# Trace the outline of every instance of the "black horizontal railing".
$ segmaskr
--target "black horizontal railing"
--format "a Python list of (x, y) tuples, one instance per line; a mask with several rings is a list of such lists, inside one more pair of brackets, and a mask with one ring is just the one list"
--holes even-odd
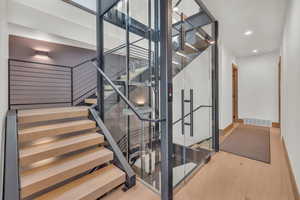
[(16, 110), (9, 110), (6, 117), (5, 129), (2, 134), (1, 155), (1, 196), (3, 200), (20, 200), (20, 187), (19, 170), (18, 151), (17, 128), (17, 117)]
[[(83, 76), (88, 73), (91, 75), (89, 77), (83, 78), (85, 82), (90, 82), (85, 86), (85, 84), (79, 83), (74, 77), (72, 83), (72, 99), (73, 105), (77, 105), (77, 103), (82, 102), (86, 98), (92, 94), (94, 90), (97, 86), (97, 80), (96, 82), (97, 74), (96, 69), (88, 67), (92, 63), (89, 61), (97, 59), (95, 58), (88, 59), (72, 67), (72, 71), (73, 77)], [(143, 38), (134, 41), (129, 44), (131, 49), (130, 58), (130, 66), (135, 64), (138, 60), (138, 65), (136, 68), (144, 67), (144, 66), (148, 65), (148, 50), (135, 44), (145, 39)], [(118, 55), (122, 56), (126, 52), (122, 52), (126, 49), (126, 44), (124, 43), (112, 49), (104, 51), (104, 56), (114, 55)], [(118, 66), (120, 70), (109, 75), (110, 79), (115, 83), (119, 77), (127, 73), (125, 66), (123, 67)], [(85, 92), (81, 92), (79, 96), (75, 86), (76, 85), (80, 85), (85, 89), (81, 89)], [(107, 70), (111, 70), (110, 69), (109, 63), (106, 67)], [(89, 73), (90, 70), (96, 70), (92, 72), (94, 73)], [(119, 98), (118, 94), (117, 96), (118, 100)], [(153, 53), (152, 51), (151, 57)], [(84, 88), (88, 87), (88, 89)]]
[(97, 87), (92, 87), (94, 88), (90, 89), (86, 92), (82, 94), (80, 94), (82, 95), (78, 97), (73, 99), (73, 102), (76, 102), (84, 97), (94, 91), (96, 91)]
[(191, 113), (195, 113), (197, 111), (202, 108), (212, 108), (212, 106), (208, 105), (200, 105), (194, 109), (193, 110), (193, 111), (188, 113), (183, 116), (185, 117), (182, 117), (177, 120), (173, 122), (173, 126), (174, 125), (178, 123), (187, 117), (191, 115)]
[[(124, 135), (124, 136), (120, 138), (117, 142), (118, 145), (122, 151), (123, 152), (127, 151), (127, 135)], [(131, 130), (130, 132), (130, 136), (131, 138), (135, 137), (139, 137), (141, 134), (142, 129), (137, 129), (135, 130)]]
[[(127, 150), (126, 148), (127, 142), (127, 135), (124, 135), (123, 137), (119, 139), (117, 143), (120, 148), (123, 152)], [(194, 109), (193, 108), (193, 113), (194, 113), (201, 109), (202, 108), (212, 108), (212, 106), (208, 105), (199, 105), (199, 106)], [(139, 129), (137, 130), (131, 131), (130, 137), (138, 137), (140, 135), (140, 131), (142, 130)], [(187, 117), (191, 115), (191, 112), (186, 114), (185, 113), (184, 118), (180, 118), (177, 120), (173, 122), (173, 126), (174, 125), (178, 123)], [(206, 138), (205, 140), (207, 140)]]
[[(116, 47), (109, 50), (107, 50), (104, 52), (104, 56), (110, 55), (117, 52), (118, 51), (127, 47), (126, 43), (124, 43)], [(141, 49), (145, 50), (149, 51), (148, 50), (142, 47), (135, 45), (137, 43), (143, 40), (145, 40), (145, 38), (142, 38), (138, 39), (128, 44), (131, 47)], [(90, 62), (91, 59), (87, 59), (87, 60), (84, 61), (74, 66), (73, 68), (76, 68)], [(95, 57), (91, 58), (93, 59), (96, 59), (96, 57)]]
[(141, 121), (156, 122), (154, 123), (164, 121), (164, 119), (155, 119), (145, 118), (136, 108), (133, 103), (131, 103), (129, 99), (123, 94), (113, 82), (105, 73), (103, 70), (98, 67), (98, 61), (95, 59), (91, 59), (90, 61), (97, 70), (99, 74), (103, 77), (107, 84), (108, 83), (110, 85), (117, 94), (125, 103)]
[(8, 78), (9, 82), (8, 87), (9, 94), (8, 99), (9, 105), (9, 109), (29, 108), (34, 107), (44, 107), (47, 105), (72, 105), (72, 99), (71, 95), (72, 91), (72, 68), (68, 66), (36, 62), (24, 60), (16, 59), (9, 59), (8, 64)]
[(25, 60), (19, 59), (8, 59), (11, 61), (16, 61), (29, 63), (34, 64), (45, 65), (49, 66), (53, 66), (57, 67), (70, 69), (72, 68), (71, 66), (61, 65), (56, 64), (44, 63), (32, 61)]
[[(8, 78), (9, 82), (8, 86), (9, 96), (8, 94), (9, 109), (17, 109), (36, 108), (56, 106), (69, 106), (76, 105), (82, 102), (83, 100), (96, 93), (97, 83), (97, 73), (95, 69), (87, 67), (86, 65), (91, 65), (90, 61), (91, 59), (86, 60), (74, 66), (69, 66), (53, 64), (17, 59), (9, 59), (8, 64), (9, 77)], [(136, 63), (137, 59), (139, 63), (138, 67), (143, 66), (148, 63), (147, 59), (148, 53), (147, 49), (134, 45), (145, 38), (142, 38), (130, 43), (132, 52), (131, 51), (132, 64)], [(105, 56), (113, 54), (116, 55), (121, 55), (123, 50), (126, 46), (124, 43), (118, 46), (105, 52)], [(122, 75), (127, 71), (122, 70), (110, 75), (113, 79)]]

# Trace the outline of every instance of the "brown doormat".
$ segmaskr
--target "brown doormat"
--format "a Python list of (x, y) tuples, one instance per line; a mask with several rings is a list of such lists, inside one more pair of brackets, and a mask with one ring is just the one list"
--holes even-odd
[(266, 163), (270, 163), (270, 128), (260, 127), (240, 126), (233, 131), (224, 141), (220, 146), (220, 149), (223, 151), (235, 154)]

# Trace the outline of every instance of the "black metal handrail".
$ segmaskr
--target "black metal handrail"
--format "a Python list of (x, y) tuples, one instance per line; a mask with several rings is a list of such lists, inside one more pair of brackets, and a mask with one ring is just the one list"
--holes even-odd
[(119, 167), (126, 173), (126, 186), (129, 188), (133, 187), (136, 183), (136, 176), (133, 170), (127, 161), (123, 153), (114, 139), (112, 135), (104, 123), (100, 118), (98, 113), (94, 108), (94, 106), (93, 106), (89, 108), (90, 112), (92, 115), (98, 126), (99, 127), (101, 128), (101, 132), (105, 137), (115, 155), (116, 160), (117, 159)]
[[(131, 57), (134, 59), (141, 60), (145, 60), (145, 61), (149, 58), (145, 58), (148, 56), (148, 51), (147, 49), (136, 45), (136, 43), (141, 41), (145, 39), (146, 38), (140, 38), (130, 43), (129, 45), (131, 45), (131, 52), (132, 50)], [(89, 90), (89, 91), (84, 94), (80, 95), (80, 97), (74, 97), (74, 86), (73, 75), (75, 72), (74, 70), (80, 67), (85, 67), (87, 66), (83, 66), (88, 63), (92, 60), (96, 60), (96, 57), (93, 57), (93, 58), (85, 60), (82, 62), (72, 67), (71, 70), (72, 75), (71, 92), (72, 105), (75, 105), (75, 103), (80, 101), (84, 97), (92, 91), (94, 90), (94, 88), (90, 89)], [(115, 54), (122, 55), (122, 53), (118, 51), (126, 47), (126, 43), (124, 43), (112, 49), (108, 50), (107, 49), (104, 53), (104, 56), (109, 56), (107, 55)], [(122, 73), (126, 72), (122, 70), (112, 75), (111, 77), (119, 77)], [(154, 52), (151, 52), (151, 58), (153, 53)], [(117, 81), (113, 81), (114, 83)]]
[(94, 90), (98, 89), (96, 88), (98, 87), (95, 87), (91, 89), (86, 92), (80, 96), (74, 99), (73, 98), (73, 103), (72, 104), (74, 104), (74, 102), (75, 102), (80, 99)]
[(193, 110), (193, 111), (186, 114), (186, 116), (185, 114), (183, 118), (180, 118), (174, 122), (173, 121), (173, 125), (174, 125), (181, 121), (190, 115), (192, 114), (190, 113), (195, 113), (197, 111), (202, 108), (212, 108), (212, 106), (208, 105), (199, 105), (198, 107)]
[[(119, 139), (117, 143), (120, 147), (122, 149), (123, 146), (128, 144), (125, 144), (127, 137), (126, 133), (124, 136)], [(135, 136), (133, 137), (138, 136), (139, 136), (141, 131), (141, 129), (137, 129), (135, 130), (131, 130), (130, 132), (130, 136)]]
[[(125, 43), (122, 44), (112, 49), (108, 50), (105, 52), (104, 51), (104, 55), (107, 55), (112, 54), (112, 53), (117, 51), (126, 47), (128, 45)], [(135, 44), (136, 43), (141, 41), (145, 39), (146, 38), (141, 38), (139, 39), (138, 39), (128, 44), (130, 46)], [(140, 46), (139, 48), (141, 48)]]
[[(104, 52), (104, 56), (106, 56), (112, 54), (117, 51), (122, 49), (126, 47), (126, 43), (122, 44), (112, 49), (110, 49)], [(91, 59), (96, 59), (96, 57), (93, 57), (93, 58), (86, 60), (72, 67), (74, 69), (80, 66), (90, 62)], [(139, 48), (144, 49), (144, 48), (134, 45), (136, 43), (141, 41), (145, 39), (146, 38), (141, 38), (139, 39), (134, 41), (129, 44), (129, 45), (133, 45)]]
[(98, 72), (105, 80), (113, 89), (121, 98), (133, 112), (141, 121), (153, 122), (155, 123), (160, 122), (166, 120), (164, 119), (151, 119), (143, 117), (138, 111), (135, 107), (133, 103), (131, 103), (129, 99), (123, 94), (113, 82), (105, 73), (105, 72), (97, 66), (99, 65), (94, 62), (96, 62), (98, 63), (97, 59), (91, 59), (90, 61), (97, 70)]
[(1, 192), (2, 190), (1, 196), (3, 200), (20, 200), (20, 190), (19, 169), (18, 150), (17, 127), (17, 117), (16, 110), (9, 110), (6, 117), (6, 124), (5, 129), (2, 136), (1, 163)]
[[(51, 104), (63, 104), (74, 105), (84, 97), (96, 88), (94, 86), (88, 88), (79, 94), (75, 95), (76, 91), (74, 86), (75, 82), (74, 74), (77, 71), (74, 71), (77, 67), (84, 66), (84, 64), (89, 63), (91, 59), (82, 62), (74, 66), (70, 66), (38, 62), (18, 59), (12, 59), (14, 58), (8, 60), (9, 82), (8, 87), (9, 94), (8, 96), (9, 108), (21, 107), (25, 106), (30, 107), (38, 107)], [(44, 86), (37, 83), (45, 83), (50, 81), (48, 80), (44, 81), (44, 79), (51, 79), (51, 83), (54, 84), (54, 83), (61, 84), (61, 81), (66, 79), (56, 78), (52, 76), (46, 77), (51, 72), (56, 71), (60, 71), (59, 67), (65, 73), (66, 78), (72, 81), (64, 86), (68, 93), (70, 90), (70, 95), (66, 96), (66, 93), (62, 93), (54, 86), (47, 86), (49, 91), (48, 94), (43, 88)], [(133, 49), (131, 54), (135, 59), (139, 60), (146, 60), (145, 49), (134, 44), (145, 39), (146, 38), (140, 38), (130, 43)], [(25, 75), (21, 72), (27, 73), (28, 70), (32, 71), (38, 68), (29, 64), (36, 65), (42, 65), (46, 66), (57, 67), (57, 69), (46, 68), (49, 72), (42, 71), (38, 71), (30, 75)], [(13, 82), (15, 77), (22, 78), (23, 82), (31, 82), (30, 78), (35, 79), (42, 77), (38, 80), (34, 80), (34, 85), (31, 87), (28, 85), (17, 82)], [(124, 43), (118, 46), (105, 52), (105, 55), (116, 53), (123, 48), (127, 47)], [(16, 103), (16, 98), (22, 95), (27, 97), (31, 97), (36, 99), (36, 103), (30, 103), (24, 100), (20, 101), (19, 98)], [(35, 96), (31, 94), (39, 93), (36, 91), (41, 91), (50, 97), (41, 101), (37, 99), (41, 96)], [(122, 71), (112, 75), (115, 77), (120, 75), (124, 71)], [(62, 96), (53, 95), (55, 90)], [(18, 85), (23, 88), (26, 87), (25, 89), (21, 90), (19, 88), (15, 89)], [(13, 68), (17, 67), (18, 69)], [(57, 97), (61, 97), (60, 99)]]

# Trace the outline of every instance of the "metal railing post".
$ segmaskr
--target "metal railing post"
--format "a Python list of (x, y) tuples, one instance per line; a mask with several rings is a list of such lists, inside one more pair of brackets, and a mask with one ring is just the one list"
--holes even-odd
[[(130, 99), (130, 88), (129, 84), (130, 78), (130, 52), (131, 54), (130, 47), (130, 36), (129, 29), (130, 25), (129, 18), (130, 10), (129, 1), (125, 1), (126, 5), (126, 17), (127, 15), (126, 22), (126, 61), (126, 79), (127, 87), (125, 88), (125, 92), (127, 99)], [(128, 114), (127, 119), (127, 149), (126, 156), (127, 154), (127, 159), (129, 162), (130, 152), (131, 141), (130, 134), (130, 117)], [(127, 107), (128, 108), (129, 108), (128, 104)]]
[(213, 34), (213, 38), (215, 42), (215, 43), (212, 48), (212, 107), (213, 105), (212, 114), (212, 129), (213, 147), (216, 152), (220, 151), (219, 150), (219, 97), (218, 78), (219, 75), (218, 70), (219, 70), (218, 61), (218, 22), (216, 21), (211, 25), (213, 26), (212, 30)]
[[(103, 24), (104, 20), (102, 13), (101, 2), (101, 0), (97, 0), (97, 18), (96, 22), (97, 34), (97, 57), (98, 63), (97, 67), (104, 71), (104, 40), (103, 42), (104, 36), (104, 32), (103, 28), (104, 28)], [(99, 74), (97, 74), (97, 89), (98, 95), (97, 99), (98, 105), (98, 110), (100, 114), (101, 119), (104, 121), (104, 82), (103, 77)]]
[(184, 89), (182, 89), (181, 92), (181, 119), (182, 119), (181, 123), (182, 135), (185, 135), (185, 121), (184, 117), (185, 115), (185, 106), (184, 102), (185, 100)]
[(74, 106), (74, 84), (73, 71), (74, 71), (72, 67), (71, 70), (71, 105)]
[(166, 0), (160, 0), (160, 10), (159, 14), (160, 22), (160, 63), (160, 108), (161, 113), (160, 117), (166, 120), (161, 122), (161, 200), (173, 200), (173, 174), (172, 157), (173, 153), (172, 132), (173, 125), (172, 124), (173, 95), (172, 74), (172, 1)]
[(4, 163), (0, 166), (4, 168), (0, 170), (3, 172), (3, 184), (2, 200), (20, 200), (20, 192), (19, 169), (19, 154), (18, 149), (17, 126), (17, 117), (16, 110), (9, 110), (7, 114), (6, 121), (6, 127), (4, 133), (4, 137), (2, 137), (3, 143), (4, 145), (2, 146), (3, 150), (3, 155), (1, 163)]
[(190, 135), (192, 138), (194, 134), (193, 130), (194, 132), (194, 118), (193, 105), (194, 107), (193, 103), (194, 105), (193, 96), (193, 89), (190, 89), (190, 114), (191, 112), (190, 117)]

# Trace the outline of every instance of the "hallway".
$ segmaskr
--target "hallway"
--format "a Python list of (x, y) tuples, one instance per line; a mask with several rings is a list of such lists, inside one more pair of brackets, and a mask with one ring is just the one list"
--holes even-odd
[[(195, 176), (182, 188), (175, 194), (175, 199), (178, 200), (259, 200), (295, 200), (290, 179), (287, 162), (285, 157), (284, 148), (282, 144), (279, 128), (271, 128), (271, 165), (258, 161), (252, 160), (224, 152), (220, 152), (213, 156), (211, 161), (195, 174)], [(105, 200), (130, 200), (139, 199), (142, 197), (146, 200), (160, 199), (142, 184), (137, 184), (136, 188), (124, 193), (119, 189), (107, 198), (102, 198)]]

